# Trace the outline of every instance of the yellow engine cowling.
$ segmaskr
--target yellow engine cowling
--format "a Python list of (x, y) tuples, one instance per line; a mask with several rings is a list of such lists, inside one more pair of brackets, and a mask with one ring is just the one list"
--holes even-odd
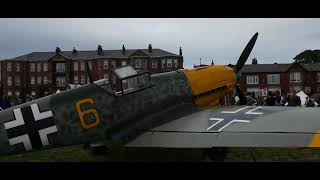
[(182, 70), (185, 75), (188, 79), (189, 85), (195, 98), (195, 103), (200, 106), (215, 105), (219, 103), (220, 98), (224, 97), (235, 89), (236, 83), (236, 75), (232, 68), (226, 66), (220, 65), (211, 65), (213, 66), (208, 66), (192, 69), (190, 70), (186, 69)]

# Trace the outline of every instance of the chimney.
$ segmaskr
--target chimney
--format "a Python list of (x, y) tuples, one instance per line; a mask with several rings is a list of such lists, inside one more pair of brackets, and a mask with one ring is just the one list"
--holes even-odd
[(179, 55), (182, 56), (182, 51), (181, 46), (179, 50)]
[(98, 45), (97, 52), (98, 55), (102, 55), (103, 54), (103, 50), (101, 45)]
[(61, 49), (58, 47), (56, 47), (56, 51), (55, 49), (56, 53), (61, 53)]
[(152, 52), (152, 46), (153, 45), (149, 44), (148, 49), (149, 52)]
[(77, 51), (74, 46), (73, 49), (72, 53), (74, 56), (77, 52)]
[(258, 64), (257, 59), (255, 58), (252, 59), (252, 64)]
[(125, 54), (125, 46), (123, 44), (122, 49), (122, 53)]

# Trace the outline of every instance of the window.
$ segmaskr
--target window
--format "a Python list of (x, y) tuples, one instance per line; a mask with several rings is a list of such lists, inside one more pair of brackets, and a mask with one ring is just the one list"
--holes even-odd
[(8, 76), (7, 79), (7, 84), (8, 86), (12, 86), (12, 76)]
[(37, 79), (37, 84), (40, 85), (41, 85), (42, 78), (40, 77), (42, 76), (38, 76)]
[(103, 69), (108, 69), (108, 61), (106, 60), (104, 60), (103, 67)]
[(57, 77), (56, 80), (56, 86), (59, 87), (64, 87), (65, 85), (65, 77)]
[(86, 63), (82, 62), (80, 64), (81, 68), (80, 66), (82, 72), (83, 71), (85, 70), (85, 64)]
[(164, 59), (162, 59), (162, 68), (165, 68), (166, 66), (166, 60)]
[(36, 96), (36, 92), (34, 91), (32, 91), (31, 94), (32, 96)]
[(34, 85), (35, 83), (35, 77), (33, 76), (31, 76), (31, 84)]
[(112, 60), (112, 68), (116, 68), (116, 61)]
[(76, 74), (74, 77), (74, 84), (78, 84), (78, 76)]
[(15, 64), (16, 70), (16, 72), (20, 72), (20, 64), (18, 63)]
[(167, 67), (172, 67), (172, 59), (167, 59)]
[(81, 75), (81, 84), (85, 84), (85, 76), (83, 75)]
[(92, 62), (88, 62), (89, 68), (91, 71), (92, 67)]
[(48, 65), (49, 64), (45, 63), (43, 65), (43, 71), (46, 72), (48, 71)]
[(73, 63), (74, 67), (74, 71), (78, 71), (78, 62), (75, 62)]
[(320, 82), (320, 72), (318, 72), (317, 75), (317, 82)]
[(46, 84), (44, 85), (48, 84), (48, 77), (47, 76), (43, 76), (43, 84)]
[(8, 91), (7, 94), (7, 96), (12, 96), (12, 91)]
[(33, 62), (30, 66), (30, 70), (31, 72), (35, 72), (35, 64)]
[(122, 66), (126, 66), (126, 61), (124, 59), (122, 62)]
[(40, 63), (38, 63), (37, 66), (37, 72), (41, 72), (41, 68), (42, 68)]
[(300, 82), (300, 72), (291, 72), (290, 75), (290, 82)]
[(280, 84), (280, 74), (268, 74), (267, 77), (268, 84)]
[(17, 75), (15, 77), (15, 84), (16, 86), (20, 86), (20, 77), (21, 76)]
[(157, 68), (157, 60), (152, 60), (152, 68)]
[(140, 69), (138, 68), (143, 68), (144, 66), (143, 67), (144, 60), (140, 59), (136, 59), (138, 60), (135, 60), (135, 68)]
[(16, 91), (15, 94), (15, 95), (18, 99), (20, 96), (20, 91)]
[(259, 79), (258, 75), (247, 75), (247, 84), (259, 84)]
[(56, 66), (56, 72), (63, 73), (65, 72), (65, 63), (57, 63)]
[(11, 72), (11, 62), (8, 62), (7, 65), (7, 71), (10, 72)]
[(178, 67), (178, 64), (177, 59), (173, 59), (173, 67)]
[(104, 79), (108, 79), (108, 74), (104, 74), (104, 78), (103, 76)]

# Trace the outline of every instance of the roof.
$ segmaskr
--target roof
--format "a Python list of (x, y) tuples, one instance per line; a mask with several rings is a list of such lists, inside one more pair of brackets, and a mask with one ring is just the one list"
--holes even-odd
[[(252, 73), (269, 72), (277, 72), (277, 73), (281, 72), (285, 72), (291, 67), (293, 63), (289, 64), (246, 64), (241, 71), (241, 73)], [(309, 64), (299, 63), (300, 67), (301, 66), (308, 71), (320, 71), (320, 63), (313, 63)]]
[[(86, 51), (79, 51), (75, 54), (72, 53), (72, 51), (61, 51), (61, 53), (59, 53), (69, 59), (76, 60), (88, 59), (107, 58), (128, 58), (136, 52), (141, 51), (145, 54), (150, 57), (156, 57), (173, 56), (180, 57), (179, 55), (159, 49), (152, 49), (152, 52), (149, 52), (148, 49), (126, 49), (124, 54), (123, 52), (122, 54), (122, 50), (103, 50), (103, 54), (102, 55), (98, 55), (96, 50)], [(10, 59), (6, 59), (8, 60), (27, 61), (45, 61), (51, 58), (56, 55), (56, 52), (34, 52), (27, 54)]]

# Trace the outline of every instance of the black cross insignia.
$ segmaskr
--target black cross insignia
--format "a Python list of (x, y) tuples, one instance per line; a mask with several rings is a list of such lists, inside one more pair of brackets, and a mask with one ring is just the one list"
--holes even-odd
[(48, 111), (41, 113), (39, 110), (38, 104), (32, 104), (31, 106), (27, 106), (20, 108), (14, 109), (15, 120), (9, 121), (4, 123), (5, 127), (9, 140), (10, 145), (14, 145), (19, 143), (23, 143), (26, 150), (39, 149), (43, 146), (48, 145), (48, 140), (46, 135), (54, 133), (57, 131), (55, 123), (53, 119), (52, 111)]
[[(265, 114), (259, 111), (261, 107), (251, 107), (247, 106), (242, 108), (235, 110), (237, 111), (223, 111), (220, 113), (218, 118), (215, 117), (209, 118), (207, 131), (215, 131), (219, 132), (233, 123), (250, 123), (250, 121), (260, 115)], [(245, 109), (245, 113), (244, 111)]]

